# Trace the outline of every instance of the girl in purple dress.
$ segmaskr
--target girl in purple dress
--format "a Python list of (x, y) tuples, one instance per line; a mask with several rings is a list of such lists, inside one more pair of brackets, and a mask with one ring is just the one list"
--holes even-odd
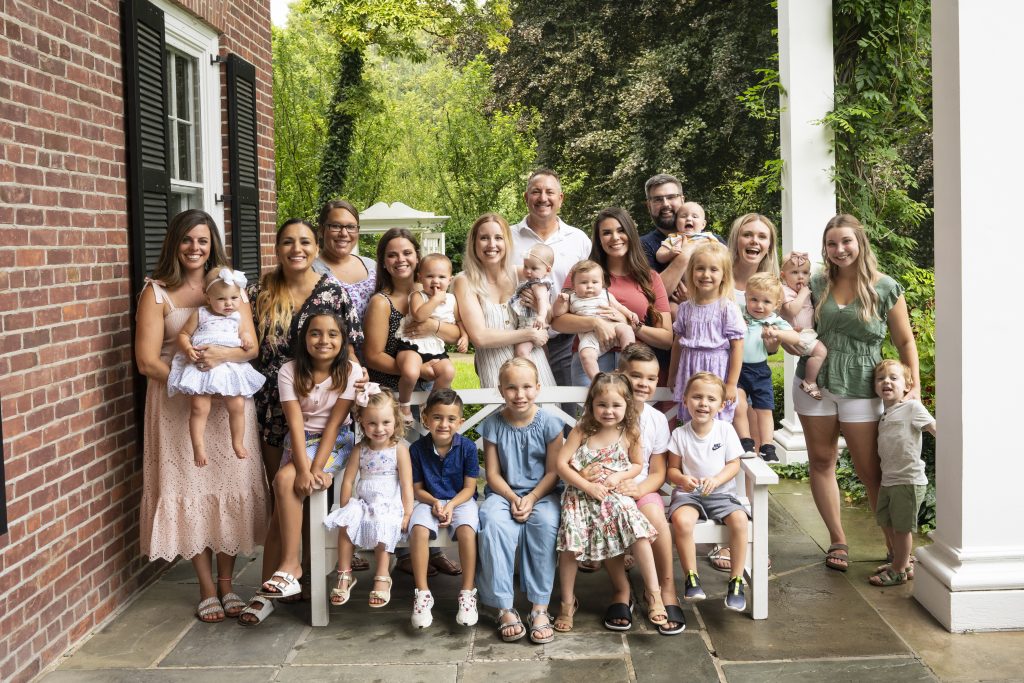
[(690, 376), (697, 372), (710, 372), (721, 378), (725, 384), (725, 406), (719, 414), (720, 419), (731, 422), (734, 414), (738, 379), (742, 363), (743, 341), (747, 328), (734, 299), (731, 261), (728, 250), (719, 244), (710, 242), (699, 246), (693, 251), (684, 276), (689, 298), (679, 306), (673, 328), (673, 343), (669, 372), (669, 380), (673, 387), (673, 397), (679, 404), (679, 421), (684, 422), (690, 419), (682, 399), (683, 390)]

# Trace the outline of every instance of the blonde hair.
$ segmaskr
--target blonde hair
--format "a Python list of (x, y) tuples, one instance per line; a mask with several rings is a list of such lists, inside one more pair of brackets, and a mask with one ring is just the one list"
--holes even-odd
[(499, 389), (507, 373), (515, 368), (522, 368), (530, 370), (533, 374), (536, 382), (539, 383), (539, 372), (536, 366), (530, 359), (521, 357), (512, 357), (504, 362), (500, 367), (498, 373), (498, 377)]
[[(389, 440), (389, 445), (397, 445), (405, 435), (405, 426), (399, 404), (394, 395), (389, 388), (382, 387), (379, 392), (370, 395), (366, 406), (354, 405), (355, 419), (360, 425), (363, 412), (372, 408), (389, 408), (393, 411), (395, 428), (392, 436)], [(362, 440), (366, 441), (365, 434)]]
[(524, 254), (523, 261), (529, 258), (533, 258), (539, 261), (549, 269), (553, 268), (555, 252), (550, 246), (540, 243), (536, 243)]
[(600, 264), (593, 260), (589, 259), (585, 259), (580, 261), (573, 265), (569, 272), (569, 282), (575, 285), (575, 279), (578, 274), (596, 270), (602, 273), (602, 277), (604, 276), (604, 272)]
[(640, 438), (639, 419), (639, 414), (636, 409), (631, 384), (626, 376), (617, 372), (601, 372), (596, 375), (592, 381), (587, 395), (582, 414), (577, 425), (584, 436), (590, 436), (598, 432), (602, 427), (593, 415), (593, 403), (600, 394), (617, 391), (625, 399), (626, 407), (623, 419), (620, 424), (627, 443), (631, 443)]
[(509, 282), (515, 284), (517, 280), (511, 258), (512, 241), (511, 232), (507, 221), (498, 213), (485, 213), (475, 220), (466, 238), (466, 249), (463, 261), (463, 274), (469, 283), (470, 289), (478, 298), (482, 302), (487, 300), (491, 293), (486, 278), (483, 265), (476, 253), (476, 246), (478, 234), (483, 225), (493, 222), (499, 226), (505, 245), (504, 252), (498, 269), (507, 277)]
[(872, 377), (877, 380), (878, 374), (882, 372), (888, 367), (892, 366), (899, 367), (903, 374), (907, 390), (911, 390), (914, 386), (913, 371), (909, 366), (896, 359), (882, 359), (873, 369)]
[(701, 381), (715, 385), (719, 389), (721, 398), (724, 400), (725, 394), (725, 384), (722, 378), (713, 373), (703, 371), (692, 374), (687, 381), (683, 393), (684, 397), (688, 395), (692, 385), (696, 382)]
[[(265, 274), (261, 280), (259, 293), (254, 303), (254, 318), (257, 323), (257, 331), (260, 341), (269, 340), (275, 345), (283, 342), (287, 337), (295, 311), (295, 307), (280, 263), (278, 266)], [(315, 243), (317, 236), (316, 230), (309, 222), (302, 219), (290, 219), (281, 225), (275, 236), (275, 250), (279, 245), (285, 230), (292, 225), (303, 225), (312, 235)]]
[(784, 293), (782, 287), (782, 283), (779, 277), (767, 272), (760, 272), (754, 274), (748, 279), (746, 292), (756, 291), (765, 294), (770, 295), (774, 300), (777, 309), (782, 303)]
[(773, 222), (764, 215), (756, 213), (748, 213), (737, 218), (732, 223), (728, 237), (728, 250), (733, 261), (739, 260), (739, 249), (738, 245), (739, 235), (743, 226), (756, 221), (763, 223), (769, 230), (770, 239), (766, 255), (762, 258), (757, 267), (756, 272), (769, 272), (778, 276), (780, 270), (778, 261), (777, 230)]
[(727, 249), (716, 241), (706, 240), (704, 244), (697, 246), (691, 254), (684, 276), (684, 280), (691, 297), (696, 293), (696, 286), (693, 278), (697, 262), (702, 256), (717, 260), (722, 272), (722, 278), (719, 288), (718, 299), (734, 300), (734, 282), (732, 270), (732, 260)]
[(859, 316), (864, 324), (881, 318), (878, 312), (879, 296), (873, 285), (880, 278), (877, 262), (864, 228), (857, 218), (849, 214), (838, 214), (827, 222), (822, 239), (822, 255), (825, 265), (825, 289), (819, 297), (815, 310), (815, 320), (819, 320), (822, 307), (829, 297), (831, 290), (839, 271), (839, 267), (830, 261), (827, 255), (826, 244), (829, 231), (836, 228), (848, 228), (852, 230), (858, 245), (859, 254), (855, 265), (855, 299), (859, 304)]

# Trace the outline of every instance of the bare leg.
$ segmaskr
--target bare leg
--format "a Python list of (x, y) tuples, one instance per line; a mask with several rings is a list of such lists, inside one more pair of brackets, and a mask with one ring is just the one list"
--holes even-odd
[[(641, 571), (647, 594), (649, 612), (663, 607), (661, 595), (661, 590), (651, 545), (648, 539), (640, 538), (631, 547), (638, 566)], [(656, 622), (651, 618), (652, 623), (664, 625), (667, 619), (663, 613)]]
[(742, 439), (747, 438), (751, 438), (751, 421), (748, 416), (750, 408), (745, 391), (741, 388), (737, 388), (736, 408), (733, 420), (733, 424), (738, 437)]
[(205, 449), (204, 435), (211, 404), (211, 395), (195, 395), (190, 398), (190, 411), (189, 428), (193, 449), (194, 459), (196, 466), (203, 467), (207, 465), (207, 457)]
[[(272, 484), (270, 488), (271, 501), (274, 505), (264, 544), (262, 567), (262, 580), (266, 582), (277, 568), (280, 560), (281, 546), (280, 530), (277, 510), (274, 498), (274, 488)], [(262, 442), (262, 453), (266, 472), (270, 474), (278, 472), (282, 453), (282, 449)]]
[(416, 351), (403, 351), (397, 354), (396, 360), (400, 375), (398, 384), (399, 394), (399, 402), (401, 406), (401, 411), (406, 422), (411, 422), (413, 418), (409, 403), (411, 395), (420, 376), (422, 360)]
[(420, 525), (415, 525), (410, 535), (409, 552), (412, 565), (415, 585), (416, 589), (423, 591), (429, 590), (429, 584), (427, 578), (429, 555), (429, 529)]
[(731, 559), (731, 577), (742, 577), (745, 565), (748, 542), (747, 536), (748, 518), (745, 512), (737, 510), (727, 516), (724, 521), (730, 532), (730, 539), (729, 543)]
[(629, 325), (623, 323), (615, 326), (616, 341), (618, 348), (623, 348), (636, 341), (635, 333)]
[[(376, 572), (375, 577), (390, 577), (390, 562), (391, 554), (387, 552), (382, 544), (378, 544), (374, 549), (374, 553), (376, 564)], [(372, 589), (374, 591), (385, 592), (389, 593), (391, 585), (390, 581), (380, 581), (375, 578)], [(376, 596), (371, 596), (368, 603), (372, 606), (378, 606), (386, 604), (389, 601), (384, 598)]]
[(471, 526), (467, 525), (461, 525), (456, 530), (456, 538), (458, 542), (460, 564), (463, 566), (463, 573), (462, 590), (472, 590), (475, 585), (475, 577), (477, 550), (477, 543), (476, 534)]
[(910, 559), (913, 543), (912, 532), (900, 532), (892, 531), (893, 549), (893, 556), (892, 569), (897, 572), (906, 572), (910, 566)]
[(515, 345), (514, 350), (515, 356), (525, 358), (529, 358), (534, 348), (533, 342), (525, 341), (527, 342), (521, 342)]
[(434, 390), (450, 388), (455, 375), (455, 367), (451, 360), (447, 359), (440, 359), (433, 362), (434, 376)]
[(286, 572), (298, 578), (303, 574), (300, 556), (301, 533), (303, 516), (303, 498), (295, 493), (294, 486), (296, 472), (293, 463), (289, 462), (280, 469), (274, 479), (274, 485), (276, 497), (276, 512), (281, 542), (280, 549), (280, 559), (277, 570)]
[(819, 513), (829, 532), (831, 543), (846, 544), (845, 534), (841, 524), (840, 507), (840, 496), (835, 470), (838, 457), (837, 445), (839, 432), (839, 424), (836, 416), (798, 416), (803, 427), (808, 450), (810, 483), (813, 498)]
[(249, 454), (244, 445), (245, 431), (245, 397), (239, 396), (227, 396), (224, 397), (229, 417), (229, 426), (232, 442), (232, 446), (236, 456), (240, 459), (248, 458)]
[(818, 375), (823, 364), (827, 356), (827, 349), (820, 341), (816, 343), (807, 359), (805, 366), (804, 380), (809, 384), (816, 384)]
[(577, 573), (577, 564), (575, 552), (563, 551), (558, 554), (558, 569), (561, 601), (566, 604), (573, 604), (575, 582)]
[(217, 589), (212, 572), (212, 552), (209, 548), (191, 559), (198, 581), (202, 600), (217, 595)]
[(352, 560), (354, 553), (354, 547), (347, 533), (346, 528), (342, 527), (338, 529), (338, 570), (350, 569)]
[(600, 372), (598, 361), (598, 353), (597, 349), (589, 348), (579, 350), (579, 356), (582, 368), (591, 380)]
[(843, 435), (846, 440), (856, 474), (865, 487), (872, 511), (876, 510), (876, 505), (881, 479), (881, 472), (880, 461), (877, 449), (878, 422), (860, 422), (858, 423), (841, 423), (840, 428)]
[[(625, 568), (624, 560), (625, 556), (621, 555), (616, 557), (606, 559), (603, 563), (612, 584), (612, 589), (611, 604), (617, 603), (629, 604), (631, 589)], [(612, 625), (628, 626), (630, 622), (626, 619), (611, 619)]]
[(673, 514), (671, 520), (671, 525), (681, 566), (684, 572), (697, 571), (696, 548), (693, 536), (695, 525), (699, 517), (698, 510), (690, 505), (685, 505), (678, 508)]
[(661, 588), (662, 601), (667, 605), (676, 604), (678, 599), (673, 577), (672, 534), (665, 516), (664, 506), (660, 503), (652, 503), (644, 506), (641, 510), (659, 533), (656, 540), (651, 543), (655, 564)]
[(774, 432), (774, 416), (772, 410), (762, 409), (753, 409), (754, 417), (758, 425), (759, 436), (764, 440), (760, 443), (756, 444), (755, 451), (759, 450), (760, 446), (766, 443), (771, 444), (773, 440)]

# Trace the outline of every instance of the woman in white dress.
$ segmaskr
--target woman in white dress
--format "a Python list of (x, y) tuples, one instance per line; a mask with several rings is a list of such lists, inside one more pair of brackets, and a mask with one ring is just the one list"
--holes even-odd
[(487, 213), (477, 218), (468, 234), (462, 272), (454, 279), (454, 291), (463, 322), (475, 350), (475, 365), (482, 389), (498, 387), (498, 372), (501, 365), (514, 355), (514, 345), (528, 341), (535, 345), (530, 358), (537, 367), (541, 386), (556, 386), (555, 381), (542, 348), (548, 339), (547, 330), (516, 329), (508, 303), (516, 289), (516, 278), (511, 262), (511, 234), (507, 221), (497, 213)]

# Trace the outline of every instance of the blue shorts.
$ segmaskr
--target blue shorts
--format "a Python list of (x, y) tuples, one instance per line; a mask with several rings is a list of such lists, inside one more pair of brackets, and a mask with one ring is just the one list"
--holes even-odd
[[(452, 539), (454, 539), (457, 528), (461, 526), (469, 526), (475, 533), (479, 531), (479, 510), (476, 500), (472, 499), (455, 507), (452, 513), (452, 519), (447, 529)], [(409, 524), (410, 531), (415, 526), (421, 526), (428, 529), (430, 539), (436, 539), (439, 527), (439, 520), (432, 514), (432, 506), (421, 502), (416, 502)]]
[[(324, 466), (323, 471), (335, 476), (344, 469), (354, 445), (354, 436), (350, 425), (343, 425), (339, 428), (336, 441)], [(321, 433), (305, 431), (305, 439), (304, 450), (310, 462), (314, 460), (322, 439)], [(293, 451), (290, 432), (285, 435), (281, 463), (282, 467), (293, 460)]]
[(774, 393), (771, 369), (766, 361), (754, 363), (743, 363), (741, 369), (738, 385), (748, 396), (754, 409), (763, 410), (774, 410)]

